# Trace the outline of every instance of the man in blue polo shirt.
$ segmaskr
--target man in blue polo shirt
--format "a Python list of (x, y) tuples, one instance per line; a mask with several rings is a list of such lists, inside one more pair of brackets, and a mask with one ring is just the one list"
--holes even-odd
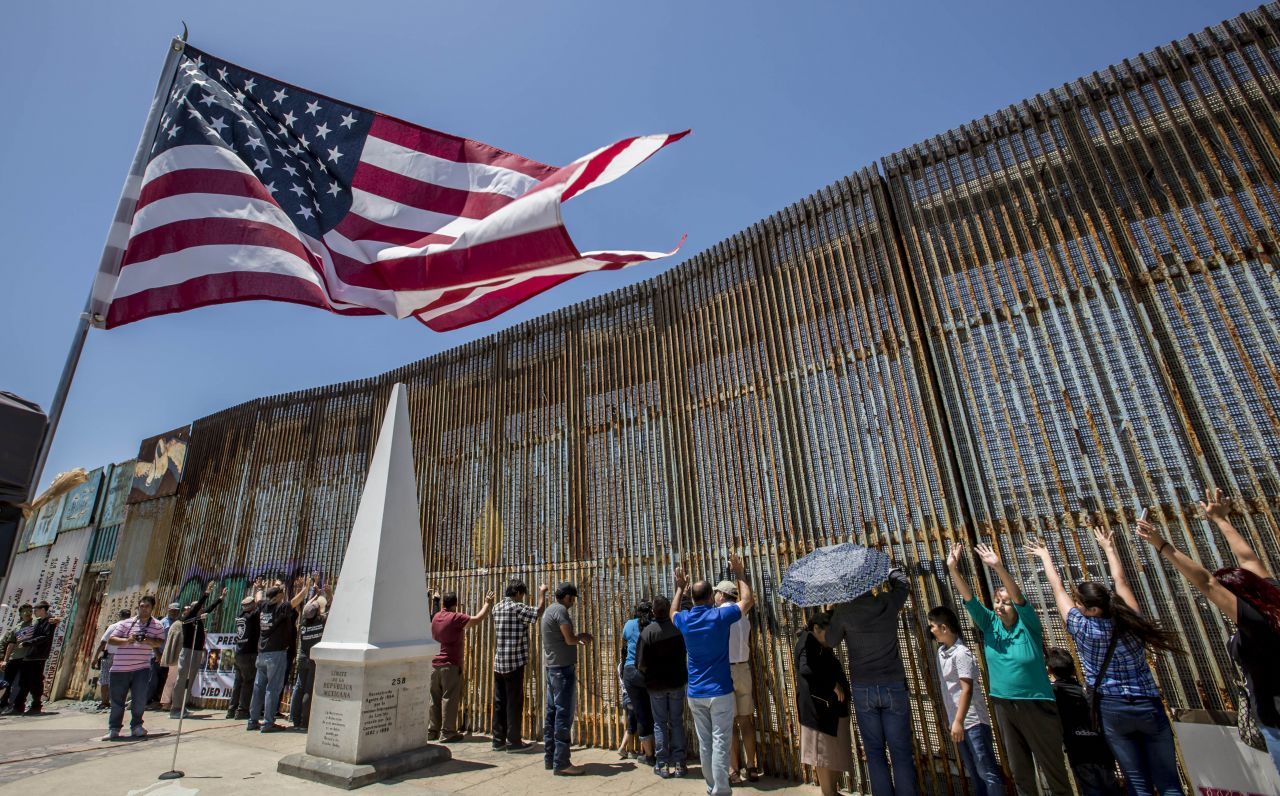
[[(683, 635), (688, 657), (688, 700), (698, 736), (701, 767), (709, 796), (728, 796), (731, 792), (729, 781), (729, 748), (735, 713), (734, 693), (729, 656), (729, 629), (754, 605), (754, 596), (746, 581), (741, 556), (730, 554), (729, 563), (737, 583), (739, 602), (715, 606), (713, 587), (705, 579), (694, 583), (691, 591), (694, 607), (672, 615), (672, 622)], [(686, 582), (682, 569), (676, 568), (675, 579), (677, 590), (683, 592)], [(672, 605), (672, 611), (678, 610), (679, 605)]]

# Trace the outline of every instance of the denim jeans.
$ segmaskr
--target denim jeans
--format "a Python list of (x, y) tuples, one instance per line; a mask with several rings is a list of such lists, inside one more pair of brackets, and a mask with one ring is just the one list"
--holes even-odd
[(996, 759), (992, 730), (989, 725), (981, 723), (965, 730), (965, 738), (957, 744), (964, 767), (972, 789), (980, 796), (1005, 796), (1005, 790), (1003, 778), (1000, 767)]
[(110, 702), (110, 710), (108, 724), (109, 730), (118, 731), (122, 729), (126, 699), (132, 697), (130, 730), (135, 730), (143, 726), (143, 717), (149, 695), (151, 684), (151, 671), (150, 666), (133, 671), (112, 673), (109, 680)]
[(295, 681), (290, 704), (290, 721), (297, 727), (308, 727), (311, 708), (311, 702), (315, 673), (315, 664), (310, 658), (300, 657), (297, 662)]
[(274, 723), (276, 706), (278, 706), (288, 666), (288, 654), (286, 650), (259, 652), (256, 662), (256, 672), (250, 708), (249, 722), (261, 721), (267, 724)]
[(546, 667), (545, 697), (544, 744), (545, 762), (557, 771), (570, 767), (570, 746), (571, 732), (576, 706), (576, 666)]
[(1259, 728), (1264, 738), (1266, 746), (1276, 768), (1278, 773), (1280, 773), (1280, 728), (1266, 726), (1259, 723)]
[(654, 733), (654, 717), (647, 689), (643, 677), (633, 664), (624, 667), (623, 676), (624, 687), (630, 699), (636, 718), (638, 728), (636, 734), (639, 739), (644, 740), (652, 737)]
[(707, 787), (708, 796), (728, 796), (731, 792), (729, 781), (729, 751), (735, 714), (734, 694), (730, 693), (710, 698), (689, 698), (689, 704), (699, 741), (699, 754), (702, 771)]
[(1120, 697), (1103, 695), (1100, 702), (1100, 713), (1104, 736), (1128, 782), (1130, 793), (1172, 795), (1182, 796), (1183, 792), (1179, 775), (1173, 733), (1161, 700), (1154, 697)]
[[(851, 686), (852, 698), (857, 722), (867, 759), (868, 770), (873, 796), (916, 796), (916, 775), (909, 703), (905, 683), (892, 685)], [(889, 757), (892, 761), (892, 779), (890, 775)]]
[(648, 691), (654, 723), (655, 752), (657, 767), (682, 764), (686, 762), (686, 743), (684, 721), (685, 689)]

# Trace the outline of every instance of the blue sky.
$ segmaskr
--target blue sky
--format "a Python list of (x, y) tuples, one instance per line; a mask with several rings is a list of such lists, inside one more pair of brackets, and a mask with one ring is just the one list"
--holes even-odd
[(687, 231), (689, 239), (680, 255), (653, 266), (581, 277), (490, 322), (439, 335), (410, 320), (339, 317), (314, 309), (264, 301), (227, 305), (138, 322), (109, 332), (92, 331), (42, 483), (60, 471), (130, 458), (141, 439), (254, 397), (374, 375), (561, 307), (653, 276), (839, 177), (919, 140), (1255, 6), (1253, 2), (1206, 0), (1031, 2), (543, 2), (229, 2), (194, 5), (133, 1), (10, 4), (0, 36), (0, 93), (6, 108), (0, 127), (0, 223), (7, 252), (0, 260), (0, 388), (49, 406), (169, 41), (188, 22), (191, 43), (235, 63), (330, 96), (558, 165), (623, 136), (693, 128), (694, 133), (616, 183), (566, 205), (567, 225), (581, 248), (666, 249)]

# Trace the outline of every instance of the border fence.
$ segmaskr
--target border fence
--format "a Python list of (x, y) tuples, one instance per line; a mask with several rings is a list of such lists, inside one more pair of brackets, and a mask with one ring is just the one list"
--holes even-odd
[[(159, 568), (130, 581), (192, 598), (212, 576), (232, 586), (220, 628), (228, 629), (241, 593), (258, 573), (338, 572), (390, 384), (408, 384), (428, 584), (460, 593), (465, 610), (515, 575), (537, 584), (576, 581), (581, 595), (574, 621), (597, 636), (580, 660), (578, 740), (593, 745), (616, 745), (623, 728), (617, 677), (622, 625), (638, 597), (670, 592), (673, 567), (719, 579), (727, 552), (741, 550), (761, 599), (752, 639), (761, 759), (771, 773), (800, 779), (791, 652), (802, 614), (776, 595), (783, 570), (816, 546), (850, 540), (882, 547), (911, 574), (914, 595), (902, 624), (922, 783), (929, 792), (951, 792), (958, 763), (940, 716), (924, 612), (952, 597), (943, 562), (951, 539), (997, 546), (1043, 615), (1051, 643), (1067, 643), (1042, 575), (1021, 551), (1026, 535), (1045, 536), (1077, 578), (1100, 575), (1100, 554), (1081, 524), (1089, 513), (1118, 529), (1129, 573), (1145, 609), (1183, 634), (1191, 654), (1154, 661), (1171, 708), (1234, 708), (1235, 669), (1224, 652), (1229, 629), (1218, 613), (1132, 538), (1135, 512), (1150, 506), (1178, 543), (1213, 568), (1229, 557), (1196, 513), (1204, 488), (1217, 485), (1240, 499), (1237, 523), (1274, 568), (1280, 569), (1277, 504), (1280, 494), (1280, 237), (1280, 5), (1272, 4), (1042, 94), (882, 159), (714, 246), (654, 280), (549, 315), (375, 378), (251, 401), (194, 422), (186, 474), (175, 497), (131, 507), (119, 543)], [(469, 634), (465, 723), (488, 728), (492, 630)], [(534, 675), (526, 681), (525, 735), (540, 734), (541, 688)], [(151, 545), (128, 542), (131, 523), (155, 527)]]

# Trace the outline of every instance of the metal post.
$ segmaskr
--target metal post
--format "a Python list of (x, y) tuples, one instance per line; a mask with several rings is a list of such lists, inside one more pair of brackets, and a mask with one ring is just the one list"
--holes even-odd
[[(95, 278), (79, 320), (50, 409), (47, 428), (39, 451), (27, 493), (28, 502), (36, 494), (78, 363), (91, 325), (102, 323), (105, 319), (101, 314), (95, 316), (95, 311), (105, 311), (111, 299), (141, 183), (143, 169), (150, 153), (148, 145), (154, 138), (169, 89), (176, 74), (179, 58), (185, 46), (185, 24), (184, 36), (173, 40), (169, 48), (143, 130), (116, 208)], [(25, 518), (20, 521), (10, 550), (0, 594), (6, 586), (26, 522)]]

